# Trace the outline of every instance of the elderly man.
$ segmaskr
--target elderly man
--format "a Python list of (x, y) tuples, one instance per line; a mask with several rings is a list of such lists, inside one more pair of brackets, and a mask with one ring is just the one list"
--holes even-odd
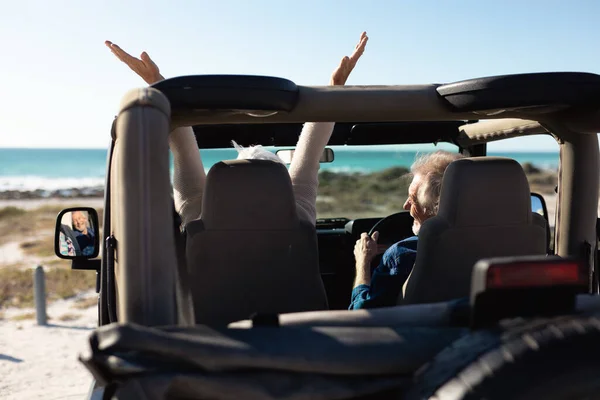
[(408, 197), (403, 207), (413, 218), (413, 236), (396, 243), (386, 250), (379, 265), (371, 275), (370, 266), (373, 259), (377, 254), (377, 247), (378, 232), (374, 232), (371, 238), (367, 233), (362, 233), (361, 237), (356, 243), (354, 250), (356, 262), (356, 276), (349, 309), (358, 309), (394, 306), (401, 290), (412, 269), (415, 262), (417, 250), (417, 236), (422, 223), (429, 218), (437, 214), (443, 175), (449, 164), (463, 156), (457, 153), (452, 153), (444, 151), (438, 151), (421, 156), (411, 166), (412, 181), (408, 190)]
[(82, 255), (85, 256), (93, 255), (95, 248), (95, 233), (92, 227), (89, 226), (88, 219), (87, 215), (80, 211), (75, 211), (72, 215), (72, 219), (75, 237), (78, 243), (81, 250)]

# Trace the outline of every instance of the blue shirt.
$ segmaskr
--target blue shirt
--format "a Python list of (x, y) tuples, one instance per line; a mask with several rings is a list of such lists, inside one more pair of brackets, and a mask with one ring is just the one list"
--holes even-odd
[(395, 244), (386, 250), (378, 267), (373, 271), (371, 279), (371, 285), (359, 285), (353, 289), (349, 310), (394, 306), (402, 288), (412, 269), (416, 259), (417, 249), (417, 235), (403, 240)]
[(84, 235), (82, 232), (75, 229), (73, 230), (77, 241), (81, 250), (81, 255), (86, 256), (93, 255), (95, 248), (95, 231), (91, 228), (87, 228), (87, 235)]

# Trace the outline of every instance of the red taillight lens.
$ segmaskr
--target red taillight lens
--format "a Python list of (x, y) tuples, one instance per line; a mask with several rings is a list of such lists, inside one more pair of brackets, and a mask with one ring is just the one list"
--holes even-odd
[(493, 265), (488, 269), (487, 274), (486, 281), (488, 289), (501, 288), (540, 287), (572, 285), (585, 285), (587, 277), (580, 263), (575, 261), (563, 261), (565, 262), (543, 263), (517, 263), (509, 265)]

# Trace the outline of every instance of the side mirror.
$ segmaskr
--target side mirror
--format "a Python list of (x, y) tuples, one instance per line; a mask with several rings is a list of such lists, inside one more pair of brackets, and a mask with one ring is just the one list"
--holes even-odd
[[(292, 149), (288, 150), (277, 150), (276, 154), (287, 164), (290, 164), (293, 158), (293, 154), (296, 151)], [(321, 163), (329, 163), (334, 161), (334, 151), (330, 148), (325, 148), (323, 152), (319, 161)]]
[(97, 258), (100, 249), (98, 231), (99, 226), (98, 221), (98, 215), (95, 209), (86, 207), (77, 207), (62, 210), (57, 216), (54, 245), (56, 255), (61, 259), (82, 260)]
[(546, 204), (544, 199), (543, 196), (537, 193), (532, 192), (531, 195), (531, 203), (532, 211), (541, 215), (547, 220), (545, 221), (549, 221), (549, 218)]

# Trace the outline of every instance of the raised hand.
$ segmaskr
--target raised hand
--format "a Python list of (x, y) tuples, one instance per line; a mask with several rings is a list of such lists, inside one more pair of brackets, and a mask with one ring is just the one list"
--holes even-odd
[(354, 51), (350, 57), (346, 56), (342, 58), (341, 62), (331, 76), (330, 85), (344, 85), (346, 82), (351, 72), (364, 52), (368, 39), (366, 32), (362, 32), (359, 42), (356, 46)]
[(132, 56), (123, 50), (117, 45), (109, 41), (105, 41), (106, 45), (117, 58), (124, 63), (147, 83), (150, 85), (164, 79), (160, 72), (158, 67), (145, 51), (141, 53), (140, 58)]

